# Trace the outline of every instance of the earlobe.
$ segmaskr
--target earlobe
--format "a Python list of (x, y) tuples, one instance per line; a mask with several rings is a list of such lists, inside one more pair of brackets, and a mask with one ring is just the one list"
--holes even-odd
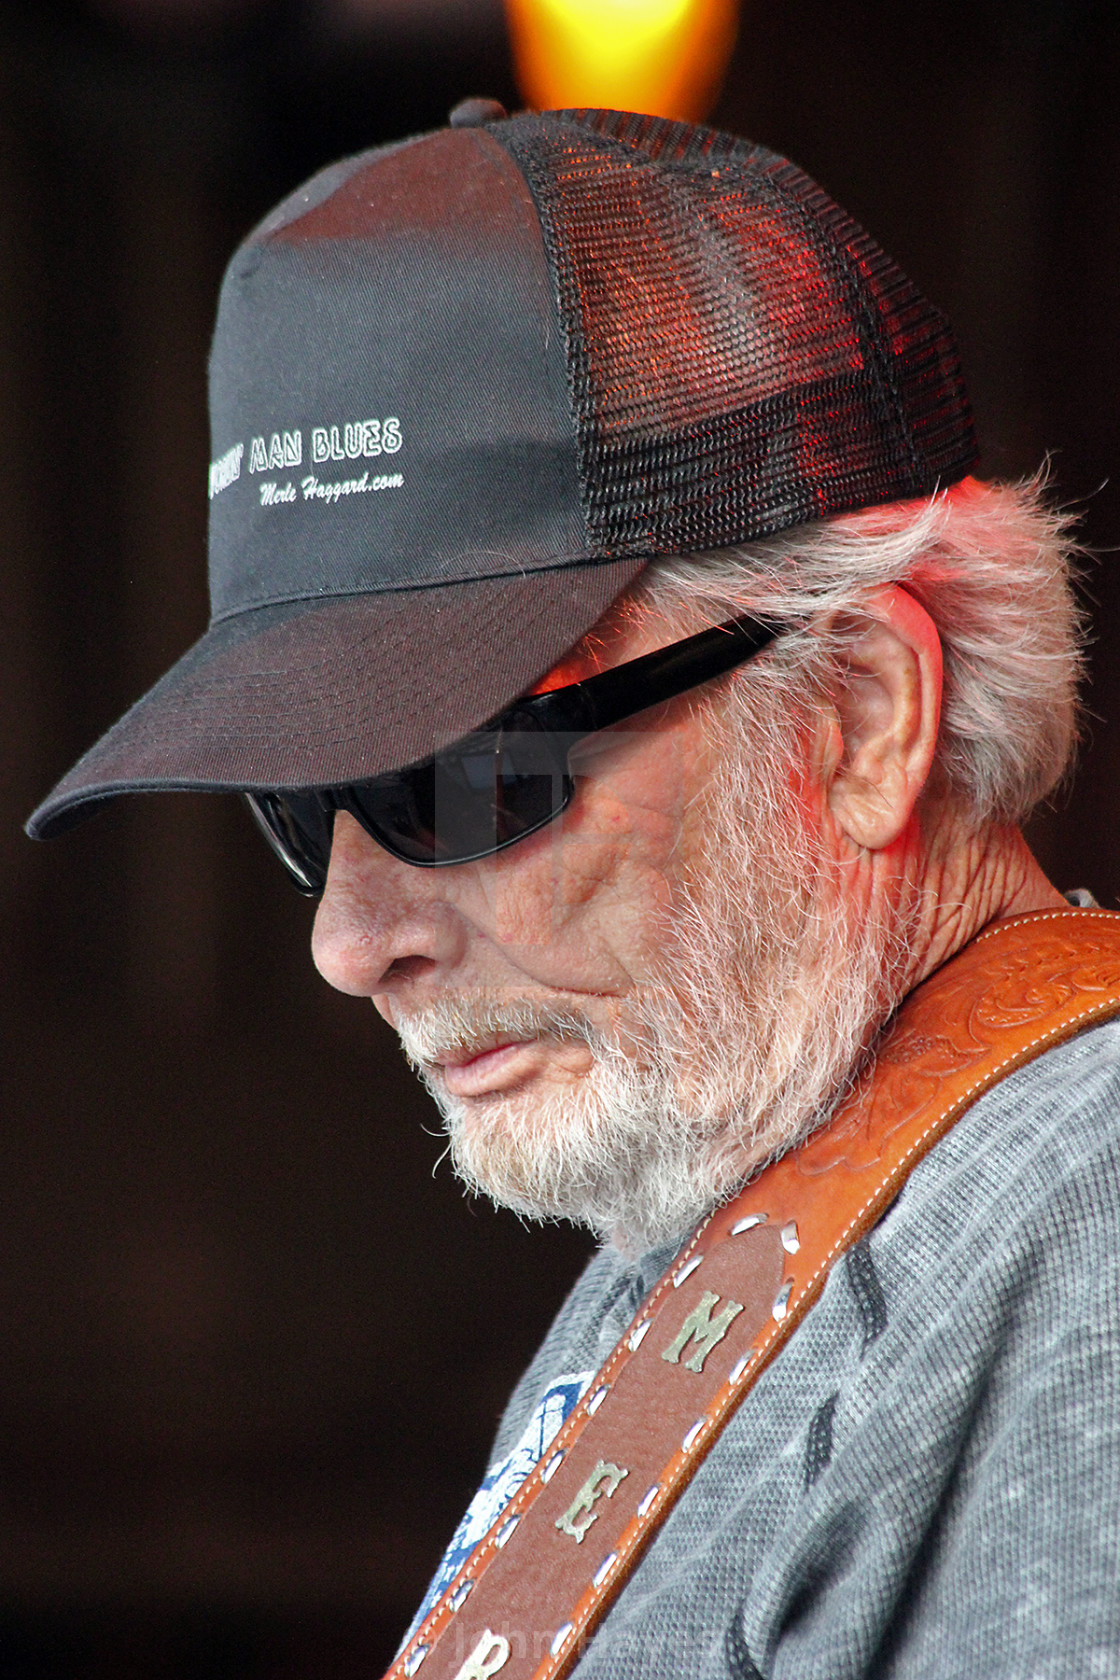
[(880, 850), (892, 844), (906, 828), (931, 770), (940, 717), (942, 666), (940, 641), (932, 619), (915, 598), (896, 585), (878, 590), (867, 602), (866, 615), (851, 619), (841, 680), (833, 698), (842, 744), (841, 753), (834, 755), (828, 782), (828, 804), (833, 817), (847, 837), (863, 849)]

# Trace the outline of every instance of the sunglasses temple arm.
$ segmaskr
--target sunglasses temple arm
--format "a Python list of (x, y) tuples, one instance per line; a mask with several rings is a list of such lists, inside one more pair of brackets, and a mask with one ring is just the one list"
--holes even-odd
[(584, 680), (566, 691), (568, 728), (575, 722), (581, 732), (589, 733), (607, 727), (735, 668), (763, 649), (780, 634), (784, 626), (743, 617), (705, 631), (665, 649), (660, 649)]

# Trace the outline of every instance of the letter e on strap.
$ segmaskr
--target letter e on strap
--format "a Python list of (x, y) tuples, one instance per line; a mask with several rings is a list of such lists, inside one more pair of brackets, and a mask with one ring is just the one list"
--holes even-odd
[(580, 1543), (598, 1516), (593, 1510), (594, 1502), (603, 1495), (611, 1497), (623, 1479), (629, 1474), (628, 1470), (600, 1459), (567, 1509), (555, 1522), (555, 1527)]

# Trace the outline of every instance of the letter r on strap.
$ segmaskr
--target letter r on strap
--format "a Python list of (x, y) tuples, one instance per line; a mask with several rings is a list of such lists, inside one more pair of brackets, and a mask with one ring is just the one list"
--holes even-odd
[(510, 1655), (510, 1645), (508, 1640), (487, 1628), (455, 1676), (453, 1680), (488, 1680), (504, 1666)]

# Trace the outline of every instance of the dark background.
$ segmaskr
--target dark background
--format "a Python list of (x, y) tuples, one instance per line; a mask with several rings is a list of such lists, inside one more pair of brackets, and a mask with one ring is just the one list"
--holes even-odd
[[(587, 1250), (583, 1239), (466, 1205), (438, 1160), (433, 1118), (369, 1006), (330, 994), (305, 955), (311, 911), (292, 894), (232, 799), (134, 799), (51, 847), (30, 844), (18, 824), (58, 775), (204, 626), (205, 356), (220, 272), (237, 239), (276, 198), (333, 155), (438, 123), (465, 93), (516, 100), (498, 0), (104, 0), (98, 5), (6, 2), (0, 11), (0, 654), (3, 767), (0, 869), (3, 1142), (0, 1157), (0, 1676), (275, 1680), (380, 1674), (481, 1468), (501, 1402)], [(750, 0), (717, 120), (789, 152), (861, 219), (956, 321), (991, 473), (1029, 473), (1049, 454), (1057, 495), (1084, 503), (1095, 638), (1088, 738), (1076, 787), (1033, 835), (1059, 885), (1088, 884), (1110, 905), (1120, 893), (1116, 846), (1120, 590), (1117, 582), (1120, 304), (1120, 8), (1085, 4)]]

